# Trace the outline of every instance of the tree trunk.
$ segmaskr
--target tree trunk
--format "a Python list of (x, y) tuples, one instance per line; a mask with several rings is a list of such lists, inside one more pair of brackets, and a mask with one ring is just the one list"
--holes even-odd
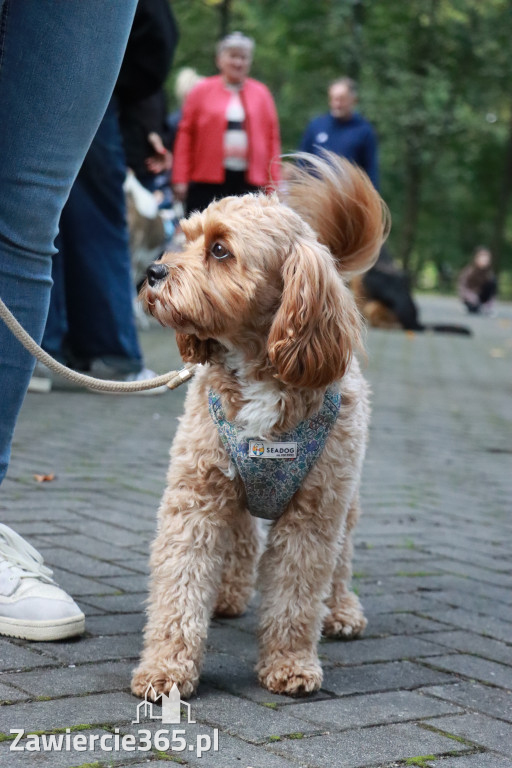
[(411, 258), (416, 238), (420, 206), (422, 175), (421, 162), (419, 158), (419, 149), (416, 141), (409, 139), (406, 145), (405, 170), (405, 201), (400, 250), (398, 255), (404, 269), (410, 272)]
[(493, 257), (493, 265), (496, 272), (499, 273), (502, 260), (506, 223), (510, 199), (512, 194), (512, 109), (511, 114), (509, 128), (509, 134), (505, 151), (504, 168), (495, 221), (494, 224), (491, 246)]
[(347, 75), (358, 82), (360, 77), (362, 61), (362, 38), (364, 18), (364, 11), (363, 0), (352, 0), (353, 4), (351, 23), (352, 35), (352, 44), (350, 54), (350, 60), (347, 67)]
[(231, 0), (222, 0), (219, 8), (220, 12), (220, 37), (221, 39), (226, 36), (229, 32), (230, 21), (231, 7)]

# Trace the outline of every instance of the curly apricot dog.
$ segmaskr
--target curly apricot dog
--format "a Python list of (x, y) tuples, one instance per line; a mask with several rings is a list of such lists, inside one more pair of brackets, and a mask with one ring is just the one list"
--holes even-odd
[[(151, 583), (144, 651), (132, 682), (133, 693), (143, 696), (150, 682), (158, 695), (176, 684), (185, 698), (197, 687), (210, 616), (240, 616), (251, 596), (257, 572), (261, 598), (259, 678), (262, 685), (275, 693), (306, 694), (319, 688), (323, 678), (316, 647), (321, 633), (348, 638), (358, 635), (367, 625), (358, 598), (350, 590), (352, 545), (350, 535), (359, 514), (358, 493), (369, 418), (368, 389), (352, 351), (360, 344), (360, 318), (344, 278), (371, 267), (387, 232), (386, 208), (363, 172), (333, 155), (322, 160), (306, 156), (310, 172), (296, 167), (283, 204), (275, 194), (224, 198), (181, 223), (188, 242), (183, 253), (167, 253), (149, 268), (144, 297), (148, 309), (163, 325), (175, 328), (182, 359), (203, 364), (190, 385), (184, 413), (172, 447), (167, 487), (160, 505), (158, 531), (151, 552)], [(258, 524), (252, 513), (273, 519), (263, 555)]]

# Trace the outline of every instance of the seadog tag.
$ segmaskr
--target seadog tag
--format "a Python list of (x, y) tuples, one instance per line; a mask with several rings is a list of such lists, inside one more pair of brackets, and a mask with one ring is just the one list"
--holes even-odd
[(296, 459), (297, 455), (297, 442), (276, 442), (257, 440), (249, 440), (249, 457), (253, 458), (270, 459)]

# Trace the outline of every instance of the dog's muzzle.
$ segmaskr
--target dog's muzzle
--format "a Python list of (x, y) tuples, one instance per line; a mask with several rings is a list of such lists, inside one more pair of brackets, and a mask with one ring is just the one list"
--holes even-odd
[(155, 262), (148, 267), (146, 272), (147, 276), (147, 280), (150, 287), (154, 287), (158, 282), (165, 279), (169, 273), (168, 267), (164, 263)]

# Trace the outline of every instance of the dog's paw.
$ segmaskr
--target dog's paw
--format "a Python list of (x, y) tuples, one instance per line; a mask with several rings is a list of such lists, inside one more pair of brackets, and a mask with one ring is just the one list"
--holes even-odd
[(181, 698), (185, 699), (190, 697), (196, 688), (199, 676), (193, 664), (193, 670), (186, 670), (185, 668), (170, 664), (151, 665), (142, 663), (134, 671), (131, 683), (131, 690), (137, 696), (143, 699), (147, 695), (148, 699), (154, 700), (162, 693), (168, 694), (175, 683), (177, 684)]
[(218, 596), (213, 613), (215, 617), (232, 618), (238, 617), (244, 614), (246, 610), (248, 601), (243, 596), (225, 593), (223, 593)]
[(281, 657), (280, 659), (259, 664), (259, 680), (261, 685), (274, 693), (295, 696), (307, 695), (317, 690), (321, 687), (323, 676), (321, 666), (317, 659), (289, 659)]
[(234, 618), (244, 614), (253, 594), (254, 588), (252, 583), (240, 584), (233, 584), (226, 581), (220, 587), (214, 609), (214, 615), (217, 617)]
[(360, 601), (354, 593), (348, 592), (343, 598), (339, 600), (337, 606), (325, 617), (323, 628), (323, 634), (330, 637), (335, 637), (348, 640), (353, 639), (360, 635), (364, 630), (367, 624)]

